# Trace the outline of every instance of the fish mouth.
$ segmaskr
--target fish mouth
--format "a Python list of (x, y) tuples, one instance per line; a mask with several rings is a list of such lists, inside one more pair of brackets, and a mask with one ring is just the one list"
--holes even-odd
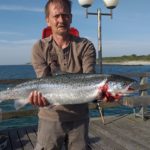
[(131, 95), (129, 96), (133, 95), (139, 91), (139, 83), (136, 81), (135, 81), (131, 83), (124, 89), (125, 90), (121, 93), (123, 93), (123, 96), (126, 96)]

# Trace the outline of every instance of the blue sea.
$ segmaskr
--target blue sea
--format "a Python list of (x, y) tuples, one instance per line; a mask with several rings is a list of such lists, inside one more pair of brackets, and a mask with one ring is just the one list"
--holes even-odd
[[(31, 78), (35, 78), (36, 76), (34, 71), (31, 65), (2, 65), (4, 66), (0, 66), (0, 80), (7, 79), (18, 79)], [(150, 72), (150, 65), (138, 65), (134, 66), (126, 65), (103, 65), (103, 73), (108, 74), (115, 74), (134, 73), (139, 73)], [(0, 130), (5, 129), (3, 128), (17, 127), (37, 124), (38, 120), (38, 118), (36, 117), (28, 117), (16, 119), (12, 119), (3, 121), (1, 121), (1, 112), (0, 113)], [(133, 110), (127, 107), (119, 106), (121, 107), (112, 108), (108, 108), (104, 110), (105, 115), (119, 115), (128, 114), (133, 112)], [(4, 102), (0, 103), (0, 111), (3, 111), (3, 112), (8, 111), (15, 111), (12, 100), (11, 102)], [(94, 110), (90, 112), (91, 117), (99, 115), (99, 112), (96, 110)], [(10, 85), (0, 84), (0, 90), (6, 89), (7, 88), (13, 85)], [(31, 109), (32, 107), (33, 106), (29, 105), (22, 109)], [(96, 70), (98, 74), (99, 72), (99, 66), (96, 66)]]

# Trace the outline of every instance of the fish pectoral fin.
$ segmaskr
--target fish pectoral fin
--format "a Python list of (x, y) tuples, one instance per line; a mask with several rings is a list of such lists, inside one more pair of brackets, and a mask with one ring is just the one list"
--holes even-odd
[(20, 100), (15, 100), (15, 101), (14, 105), (16, 110), (17, 110), (25, 106), (28, 102), (26, 99), (18, 99)]

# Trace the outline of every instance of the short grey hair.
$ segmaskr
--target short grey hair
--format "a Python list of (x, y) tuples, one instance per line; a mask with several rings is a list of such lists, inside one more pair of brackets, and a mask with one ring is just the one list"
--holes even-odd
[(49, 12), (48, 8), (51, 3), (60, 3), (62, 6), (67, 7), (68, 7), (69, 12), (71, 13), (72, 9), (72, 2), (69, 0), (48, 0), (48, 1), (45, 6), (45, 17), (48, 17), (49, 16)]

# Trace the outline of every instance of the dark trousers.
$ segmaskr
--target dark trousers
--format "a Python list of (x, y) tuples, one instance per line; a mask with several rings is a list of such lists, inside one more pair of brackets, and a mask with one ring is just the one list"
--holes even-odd
[(88, 129), (89, 119), (81, 120), (77, 121), (63, 122), (55, 121), (51, 121), (40, 119), (39, 121), (38, 134), (37, 143), (35, 149), (36, 150), (61, 150), (64, 144), (66, 148), (66, 150), (87, 150), (88, 134)]

